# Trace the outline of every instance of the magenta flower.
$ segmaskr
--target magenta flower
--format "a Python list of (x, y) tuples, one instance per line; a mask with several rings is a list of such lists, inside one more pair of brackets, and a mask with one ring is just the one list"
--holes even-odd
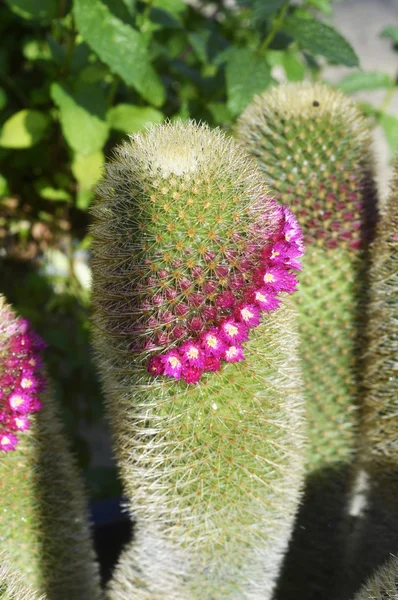
[(248, 331), (244, 324), (239, 322), (232, 318), (230, 318), (223, 322), (220, 327), (220, 333), (223, 339), (229, 344), (240, 344), (243, 340), (247, 340), (248, 335)]
[(243, 348), (239, 346), (233, 345), (229, 347), (228, 347), (225, 352), (224, 357), (227, 362), (233, 363), (238, 362), (244, 360), (244, 357)]
[(278, 308), (280, 304), (280, 300), (276, 296), (275, 292), (268, 289), (261, 288), (254, 293), (254, 299), (260, 308), (268, 313)]
[(179, 349), (180, 353), (187, 364), (194, 367), (203, 368), (204, 364), (204, 354), (202, 349), (198, 343), (187, 341)]
[(22, 390), (16, 390), (8, 396), (7, 400), (10, 408), (13, 413), (17, 413), (23, 415), (30, 413), (31, 397), (29, 394)]
[(210, 355), (206, 357), (204, 363), (204, 371), (211, 372), (215, 372), (221, 369), (221, 363), (220, 359), (214, 356)]
[(8, 431), (0, 431), (0, 450), (7, 452), (14, 450), (18, 442), (18, 440), (16, 436), (12, 433)]
[(215, 328), (211, 328), (210, 330), (201, 335), (200, 339), (201, 345), (205, 352), (205, 356), (213, 356), (219, 359), (223, 354), (225, 350), (226, 346), (219, 334), (218, 330)]
[(176, 350), (173, 350), (161, 357), (164, 367), (164, 374), (168, 375), (175, 378), (177, 380), (181, 378), (182, 370), (183, 365), (182, 360), (179, 354)]
[(150, 357), (147, 368), (149, 373), (155, 376), (158, 375), (163, 375), (164, 373), (164, 365), (162, 360), (160, 356), (154, 356)]
[(261, 318), (261, 312), (259, 308), (253, 304), (248, 303), (244, 303), (235, 310), (235, 316), (245, 324), (248, 328), (252, 328), (258, 326), (260, 322)]
[(17, 415), (19, 416), (11, 417), (9, 421), (9, 425), (10, 429), (20, 431), (25, 431), (29, 429), (30, 427), (30, 423), (28, 417), (24, 415)]
[(197, 383), (200, 379), (202, 375), (203, 371), (204, 370), (200, 368), (192, 365), (184, 365), (183, 368), (182, 373), (182, 377), (187, 383), (192, 384), (193, 384)]
[(273, 267), (267, 268), (263, 276), (263, 282), (266, 288), (268, 289), (274, 290), (274, 292), (282, 292), (282, 291), (291, 293), (296, 290), (297, 280), (294, 274), (281, 267), (277, 266)]
[(4, 304), (0, 304), (0, 421), (2, 425), (0, 433), (0, 450), (7, 452), (15, 449), (18, 439), (14, 432), (23, 432), (30, 428), (29, 415), (39, 410), (42, 406), (40, 400), (34, 395), (44, 390), (46, 383), (44, 378), (40, 373), (42, 363), (39, 353), (45, 346), (44, 342), (31, 330), (27, 320), (16, 317)]

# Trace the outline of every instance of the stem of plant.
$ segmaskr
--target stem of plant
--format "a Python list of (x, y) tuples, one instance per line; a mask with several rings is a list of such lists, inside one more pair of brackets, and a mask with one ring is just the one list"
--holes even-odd
[(290, 1), (291, 0), (286, 0), (281, 8), (277, 17), (274, 22), (272, 29), (266, 37), (261, 44), (258, 49), (258, 54), (261, 54), (267, 49), (274, 39), (282, 24), (286, 14)]

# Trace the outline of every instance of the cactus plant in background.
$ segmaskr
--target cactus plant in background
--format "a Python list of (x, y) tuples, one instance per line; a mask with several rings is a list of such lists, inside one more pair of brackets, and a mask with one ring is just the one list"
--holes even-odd
[(358, 444), (359, 448), (357, 464), (358, 471), (363, 470), (369, 476), (370, 488), (368, 504), (357, 529), (355, 540), (350, 549), (350, 570), (353, 574), (352, 588), (357, 589), (359, 582), (390, 555), (398, 553), (398, 438), (397, 434), (398, 388), (398, 185), (398, 164), (392, 182), (392, 188), (377, 229), (376, 237), (371, 249), (369, 320), (366, 333), (367, 341), (365, 346), (363, 395)]
[(95, 345), (124, 489), (135, 524), (134, 538), (115, 571), (108, 595), (113, 599), (262, 599), (269, 598), (287, 545), (300, 494), (302, 478), (302, 406), (293, 312), (283, 298), (296, 287), (295, 275), (302, 252), (301, 234), (291, 213), (271, 200), (262, 184), (260, 174), (231, 139), (202, 125), (176, 123), (163, 125), (135, 137), (117, 149), (98, 190), (99, 197), (93, 210), (93, 292)]
[[(369, 131), (366, 122), (353, 102), (339, 92), (320, 84), (288, 84), (276, 88), (256, 98), (239, 119), (237, 133), (246, 150), (254, 157), (275, 198), (289, 205), (302, 227), (307, 248), (297, 301), (299, 311), (300, 345), (309, 425), (308, 482), (305, 502), (295, 541), (294, 572), (300, 581), (286, 574), (286, 587), (280, 597), (295, 597), (299, 591), (307, 598), (327, 594), (331, 587), (331, 580), (340, 569), (338, 559), (342, 552), (333, 545), (334, 537), (338, 539), (338, 515), (344, 508), (344, 491), (347, 468), (354, 454), (361, 367), (359, 356), (362, 343), (361, 331), (366, 321), (365, 311), (367, 288), (366, 273), (369, 243), (373, 237), (377, 216), (375, 186), (373, 181)], [(315, 567), (317, 559), (323, 564)], [(322, 547), (330, 556), (321, 553)]]
[(9, 557), (1, 552), (0, 557), (0, 600), (46, 600), (45, 596), (41, 596), (34, 591), (30, 586), (26, 584), (25, 579), (19, 572), (12, 568), (12, 565)]
[(17, 569), (24, 580), (40, 593), (46, 593), (50, 600), (98, 600), (101, 596), (98, 572), (90, 537), (84, 491), (66, 441), (51, 390), (46, 388), (41, 353), (44, 344), (31, 330), (27, 321), (16, 316), (4, 298), (0, 297), (0, 445), (0, 528), (1, 550), (8, 553), (13, 568)]
[(392, 557), (389, 561), (378, 569), (370, 579), (366, 582), (355, 596), (354, 600), (395, 600), (398, 596), (398, 566), (396, 557)]

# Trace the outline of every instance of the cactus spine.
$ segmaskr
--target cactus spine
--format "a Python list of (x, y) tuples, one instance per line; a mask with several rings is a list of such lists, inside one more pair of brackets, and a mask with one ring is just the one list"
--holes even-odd
[[(279, 311), (260, 319), (252, 276), (260, 277), (259, 253), (277, 234), (280, 209), (268, 196), (261, 183), (261, 177), (231, 139), (202, 125), (176, 123), (163, 125), (135, 137), (118, 149), (100, 186), (94, 212), (93, 274), (94, 334), (99, 370), (103, 381), (121, 475), (135, 525), (134, 540), (122, 557), (108, 592), (112, 600), (223, 598), (269, 599), (286, 548), (300, 494), (302, 475), (302, 412), (299, 375), (295, 350), (294, 315), (286, 303)], [(243, 323), (234, 320), (247, 309), (259, 326), (251, 331), (243, 352), (241, 345), (227, 347), (226, 337), (221, 339), (221, 328), (233, 326), (238, 336), (245, 338)], [(269, 288), (261, 298), (270, 311), (280, 301)], [(194, 369), (189, 362), (191, 350), (199, 361)], [(226, 345), (222, 355), (215, 350), (219, 343)], [(182, 371), (178, 370), (184, 355), (188, 358)], [(209, 331), (214, 333), (208, 355)], [(282, 297), (290, 285), (284, 280)], [(231, 348), (237, 361), (231, 362)]]
[[(98, 568), (95, 561), (88, 523), (85, 494), (73, 459), (64, 436), (57, 409), (50, 389), (44, 390), (42, 375), (38, 385), (33, 381), (35, 373), (28, 363), (33, 362), (42, 371), (41, 360), (37, 352), (26, 354), (27, 347), (37, 348), (37, 338), (31, 333), (25, 320), (17, 318), (4, 299), (0, 297), (0, 377), (1, 385), (0, 408), (0, 446), (9, 452), (0, 452), (0, 529), (1, 549), (8, 554), (12, 563), (27, 583), (40, 593), (46, 593), (51, 600), (98, 600), (101, 596)], [(30, 429), (26, 421), (29, 403), (41, 409), (30, 417)]]
[[(338, 517), (344, 506), (343, 498), (331, 499), (344, 483), (345, 473), (354, 453), (361, 366), (360, 362), (361, 330), (364, 326), (364, 307), (366, 296), (366, 273), (369, 243), (372, 238), (377, 215), (375, 188), (372, 175), (370, 134), (366, 122), (353, 102), (338, 92), (320, 84), (289, 84), (278, 87), (256, 98), (239, 119), (237, 133), (246, 150), (253, 156), (276, 198), (288, 204), (297, 217), (303, 229), (306, 251), (300, 289), (296, 297), (299, 311), (300, 344), (309, 428), (309, 436), (307, 504), (303, 508), (307, 539), (311, 539), (311, 531), (318, 539), (320, 547), (310, 540), (317, 554), (321, 545), (331, 545)], [(313, 597), (318, 597), (321, 581), (305, 570), (308, 559), (302, 547), (296, 558), (296, 573), (302, 573), (304, 585), (311, 581)], [(333, 571), (332, 561), (323, 556), (319, 576), (328, 578)]]
[(26, 584), (24, 577), (17, 571), (13, 570), (9, 557), (2, 553), (0, 556), (0, 600), (46, 600), (45, 596), (40, 596), (34, 592), (32, 588)]

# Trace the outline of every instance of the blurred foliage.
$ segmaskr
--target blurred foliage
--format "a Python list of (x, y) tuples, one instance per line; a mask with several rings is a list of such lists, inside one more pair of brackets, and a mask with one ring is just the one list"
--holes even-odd
[[(244, 0), (211, 2), (200, 0), (5, 0), (0, 7), (0, 203), (0, 288), (21, 313), (29, 317), (50, 346), (48, 366), (63, 407), (68, 430), (95, 497), (111, 496), (117, 489), (116, 480), (99, 468), (100, 482), (96, 477), (82, 429), (103, 418), (102, 400), (89, 349), (89, 244), (87, 211), (105, 159), (124, 136), (166, 119), (193, 118), (228, 129), (255, 94), (282, 80), (318, 79), (326, 63), (359, 68), (358, 58), (349, 43), (329, 23), (332, 12), (332, 0), (305, 0), (297, 4), (288, 0)], [(339, 84), (348, 92), (378, 88), (395, 91), (396, 82), (383, 73), (365, 73), (357, 68)], [(379, 111), (363, 106), (384, 127), (394, 145), (398, 120), (385, 112), (386, 105)], [(382, 33), (398, 45), (398, 27), (389, 27)]]

